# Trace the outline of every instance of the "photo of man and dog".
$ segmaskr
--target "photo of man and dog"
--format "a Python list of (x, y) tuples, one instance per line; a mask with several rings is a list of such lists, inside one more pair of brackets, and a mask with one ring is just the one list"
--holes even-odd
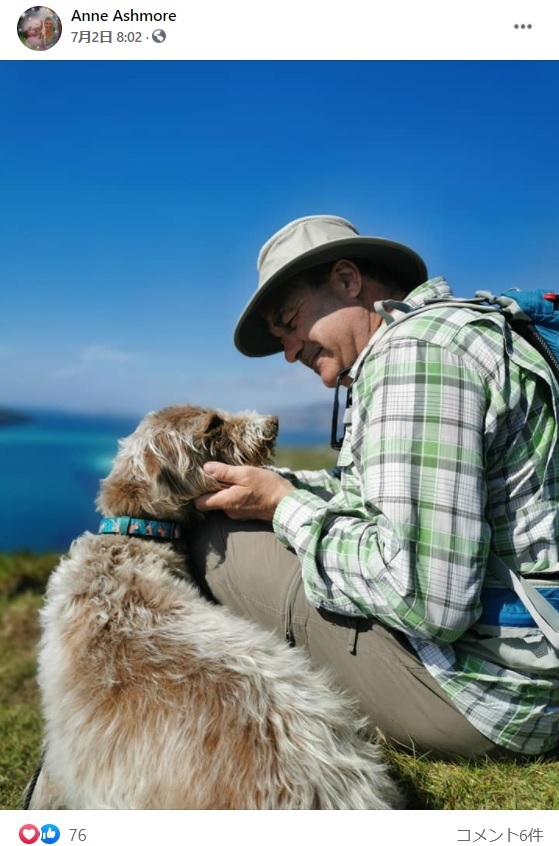
[[(3, 610), (0, 632), (0, 808), (30, 810), (552, 810), (559, 805), (559, 368), (554, 354), (559, 278), (557, 63), (550, 62), (117, 62), (36, 62), (3, 62), (4, 109), (13, 131), (2, 135), (4, 325), (0, 347), (0, 596)], [(61, 36), (60, 18), (48, 7), (31, 7), (19, 18), (18, 37), (30, 50), (47, 51)]]

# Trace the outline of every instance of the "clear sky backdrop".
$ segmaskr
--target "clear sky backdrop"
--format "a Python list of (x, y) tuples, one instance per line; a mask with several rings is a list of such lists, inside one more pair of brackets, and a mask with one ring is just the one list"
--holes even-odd
[(481, 288), (559, 286), (559, 62), (222, 62), (4, 62), (0, 62), (0, 194), (3, 202), (0, 217), (0, 407), (46, 407), (137, 414), (175, 402), (268, 410), (331, 398), (315, 375), (278, 357), (246, 359), (233, 348), (233, 325), (256, 285), (256, 257), (262, 243), (289, 220), (316, 212), (350, 218), (362, 233), (402, 241), (424, 256), (431, 276), (445, 275), (460, 296)]

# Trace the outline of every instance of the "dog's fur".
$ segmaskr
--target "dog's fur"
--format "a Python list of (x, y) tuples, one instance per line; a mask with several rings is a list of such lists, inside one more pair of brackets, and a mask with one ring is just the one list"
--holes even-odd
[[(325, 672), (314, 670), (300, 649), (292, 649), (257, 626), (204, 599), (185, 569), (182, 544), (132, 537), (86, 533), (77, 539), (51, 576), (41, 617), (43, 633), (40, 649), (39, 676), (45, 723), (44, 763), (29, 806), (35, 809), (385, 809), (399, 805), (399, 795), (376, 744), (360, 735), (363, 724), (356, 715), (353, 702), (333, 688)], [(217, 487), (201, 468), (205, 460), (214, 459), (235, 464), (266, 464), (273, 449), (278, 422), (249, 412), (235, 417), (206, 409), (176, 406), (147, 416), (132, 436), (122, 441), (111, 474), (103, 481), (98, 503), (104, 516), (128, 516), (188, 522), (193, 511), (192, 499)]]

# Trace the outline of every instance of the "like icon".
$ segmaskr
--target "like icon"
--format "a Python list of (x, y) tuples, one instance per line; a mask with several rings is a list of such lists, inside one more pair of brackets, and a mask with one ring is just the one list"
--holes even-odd
[(42, 826), (41, 831), (41, 839), (43, 843), (52, 844), (56, 843), (60, 837), (60, 830), (54, 825), (50, 824)]
[(21, 827), (19, 831), (19, 837), (23, 844), (32, 844), (36, 842), (39, 838), (40, 834), (39, 829), (35, 826), (31, 824), (28, 824)]

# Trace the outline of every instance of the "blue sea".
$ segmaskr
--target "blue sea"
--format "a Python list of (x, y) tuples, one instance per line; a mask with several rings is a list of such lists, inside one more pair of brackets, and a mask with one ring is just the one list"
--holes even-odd
[(130, 433), (137, 426), (138, 419), (99, 418), (49, 412), (31, 412), (29, 422), (0, 427), (0, 550), (65, 551), (72, 540), (85, 529), (96, 530), (99, 522), (94, 503), (100, 479), (108, 474), (120, 439)]
[[(85, 530), (96, 531), (100, 522), (95, 505), (100, 479), (108, 474), (118, 447), (118, 440), (130, 434), (140, 421), (136, 418), (89, 417), (62, 413), (42, 411), (29, 413), (29, 421), (23, 424), (0, 426), (0, 551), (65, 551), (73, 539)], [(316, 443), (308, 431), (304, 433), (284, 433), (279, 443)]]

